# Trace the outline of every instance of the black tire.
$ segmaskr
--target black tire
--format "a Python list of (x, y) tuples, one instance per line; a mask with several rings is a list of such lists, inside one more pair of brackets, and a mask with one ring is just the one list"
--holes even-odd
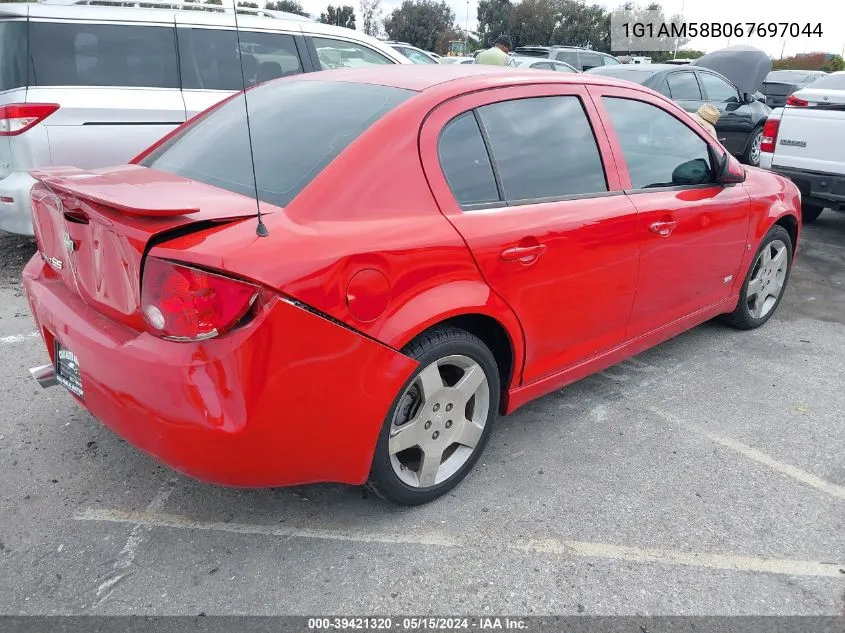
[[(725, 316), (725, 320), (734, 327), (745, 330), (753, 329), (761, 326), (775, 313), (786, 291), (791, 272), (793, 257), (793, 247), (791, 238), (787, 230), (779, 225), (775, 225), (767, 233), (757, 251), (744, 281), (736, 309), (731, 313)], [(749, 285), (757, 270), (757, 262), (764, 249), (772, 247), (772, 243), (778, 240), (786, 245), (787, 266), (781, 291), (774, 304), (768, 311), (760, 317), (755, 317), (749, 307)]]
[[(762, 138), (762, 127), (757, 127), (752, 133), (750, 137), (746, 148), (742, 156), (742, 162), (748, 165), (758, 167), (760, 164), (760, 145)], [(755, 154), (755, 145), (756, 147), (756, 158), (754, 158)]]
[(823, 206), (807, 204), (802, 204), (802, 224), (811, 224), (815, 222), (824, 209)]
[[(461, 481), (471, 469), (483, 451), (498, 413), (500, 398), (500, 382), (498, 368), (494, 357), (488, 348), (480, 339), (466, 331), (450, 326), (438, 326), (420, 335), (403, 349), (403, 353), (419, 362), (419, 366), (397, 395), (386, 418), (377, 442), (367, 486), (381, 498), (403, 505), (418, 505), (434, 500), (449, 491)], [(447, 479), (435, 485), (427, 487), (414, 487), (401, 480), (394, 470), (390, 457), (389, 446), (391, 426), (407, 391), (426, 367), (437, 361), (453, 355), (465, 356), (479, 365), (484, 372), (489, 389), (488, 411), (481, 436), (466, 461)]]

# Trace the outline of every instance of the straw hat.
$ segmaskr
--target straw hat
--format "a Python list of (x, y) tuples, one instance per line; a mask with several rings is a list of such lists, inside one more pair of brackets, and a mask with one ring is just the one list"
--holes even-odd
[(720, 118), (720, 112), (718, 108), (710, 103), (706, 103), (701, 106), (692, 116), (707, 130), (709, 134), (715, 138), (717, 138), (717, 134), (714, 126)]

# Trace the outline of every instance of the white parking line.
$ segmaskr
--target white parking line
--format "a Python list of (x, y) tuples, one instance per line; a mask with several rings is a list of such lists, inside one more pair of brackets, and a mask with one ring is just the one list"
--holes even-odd
[(786, 463), (782, 462), (759, 450), (733, 439), (718, 435), (669, 413), (650, 408), (649, 411), (669, 422), (707, 438), (712, 441), (736, 452), (773, 470), (833, 497), (845, 500), (845, 487), (833, 483)]
[[(541, 553), (555, 556), (595, 558), (657, 564), (701, 567), (713, 569), (801, 576), (842, 578), (842, 564), (799, 560), (762, 558), (729, 554), (692, 552), (662, 548), (641, 548), (602, 543), (553, 539), (544, 539), (505, 543), (502, 547), (508, 551)], [(478, 548), (477, 542), (463, 542), (452, 536), (436, 532), (422, 534), (409, 532), (392, 534), (359, 530), (342, 530), (199, 521), (177, 515), (165, 514), (153, 511), (141, 512), (129, 512), (111, 509), (87, 509), (74, 514), (75, 520), (134, 524), (138, 526), (223, 532), (274, 537), (316, 539), (364, 543), (405, 544), (457, 548)]]
[[(119, 553), (113, 567), (112, 572), (106, 580), (99, 585), (96, 591), (97, 600), (93, 605), (97, 606), (110, 596), (115, 585), (133, 572), (132, 567), (139, 547), (143, 542), (145, 537), (151, 531), (152, 526), (137, 522), (132, 529), (124, 546)], [(173, 486), (168, 482), (159, 489), (147, 507), (146, 512), (157, 512), (161, 510), (173, 491)]]
[(23, 334), (12, 335), (0, 337), (0, 345), (15, 344), (19, 343), (38, 337), (39, 333), (37, 331)]

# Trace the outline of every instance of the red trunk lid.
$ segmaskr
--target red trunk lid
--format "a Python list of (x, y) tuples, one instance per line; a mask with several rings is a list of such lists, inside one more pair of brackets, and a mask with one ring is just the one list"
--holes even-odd
[[(178, 229), (197, 230), (214, 223), (225, 222), (257, 215), (255, 199), (174, 175), (134, 165), (86, 171), (74, 168), (56, 168), (32, 172), (33, 177), (40, 181), (32, 190), (32, 208), (34, 229), (40, 255), (51, 266), (67, 287), (77, 292), (84, 301), (111, 318), (137, 329), (143, 328), (140, 307), (140, 287), (143, 259), (152, 239)], [(262, 203), (262, 211), (270, 212), (275, 208)]]

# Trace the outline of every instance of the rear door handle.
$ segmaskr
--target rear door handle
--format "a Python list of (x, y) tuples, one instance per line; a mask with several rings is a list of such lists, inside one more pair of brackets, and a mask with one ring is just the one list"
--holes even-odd
[(649, 227), (651, 232), (658, 234), (662, 237), (668, 237), (674, 230), (677, 226), (677, 222), (672, 220), (667, 221), (660, 221), (652, 223)]
[(547, 250), (546, 244), (537, 244), (529, 246), (519, 246), (506, 249), (501, 252), (501, 259), (504, 261), (520, 261), (523, 263), (531, 263)]

